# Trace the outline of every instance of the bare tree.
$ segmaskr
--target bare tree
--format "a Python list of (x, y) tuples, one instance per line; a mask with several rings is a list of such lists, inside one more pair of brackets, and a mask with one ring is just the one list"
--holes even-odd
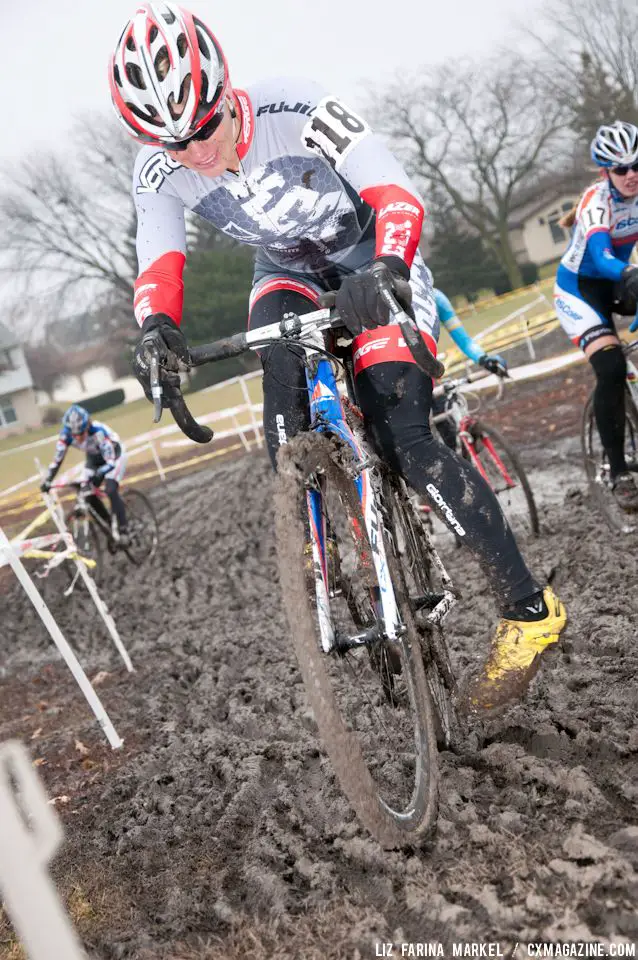
[[(535, 29), (525, 28), (525, 33), (533, 39), (537, 53), (541, 54), (537, 64), (554, 96), (560, 98), (578, 114), (584, 87), (591, 78), (596, 78), (601, 88), (601, 104), (612, 102), (638, 111), (638, 4), (633, 0), (605, 0), (604, 4), (596, 0), (548, 0)], [(618, 118), (611, 116), (609, 122)]]
[(479, 65), (455, 63), (453, 72), (448, 67), (429, 70), (414, 82), (402, 81), (382, 100), (377, 99), (375, 106), (378, 127), (389, 136), (392, 147), (403, 156), (411, 173), (427, 192), (442, 192), (470, 229), (478, 234), (506, 272), (513, 286), (520, 286), (523, 278), (512, 245), (509, 227), (510, 216), (520, 197), (559, 165), (559, 155), (563, 149), (562, 125), (565, 109), (560, 102), (547, 101), (531, 67), (513, 59), (501, 59)]
[(35, 388), (45, 393), (49, 397), (49, 402), (53, 402), (53, 393), (62, 378), (68, 373), (66, 356), (63, 352), (56, 349), (49, 344), (42, 343), (35, 346), (26, 346), (25, 355)]
[(48, 302), (50, 316), (72, 308), (86, 309), (105, 302), (132, 301), (135, 260), (132, 244), (134, 215), (130, 184), (135, 146), (110, 118), (99, 118), (89, 129), (85, 126), (70, 136), (64, 159), (53, 154), (23, 163), (11, 173), (5, 175), (3, 188), (0, 192), (0, 228), (3, 238), (3, 252), (0, 264), (0, 276), (19, 298), (31, 303), (41, 323), (42, 304)]

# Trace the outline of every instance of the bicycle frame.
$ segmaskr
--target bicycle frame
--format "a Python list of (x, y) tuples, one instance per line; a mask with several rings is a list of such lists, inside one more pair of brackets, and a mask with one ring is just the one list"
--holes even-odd
[[(461, 383), (471, 381), (458, 380), (450, 382), (452, 388), (446, 398), (448, 402), (448, 407), (445, 412), (434, 417), (433, 422), (440, 422), (445, 419), (452, 420), (458, 432), (462, 444), (474, 466), (489, 486), (490, 484), (488, 476), (476, 447), (473, 429), (477, 421), (469, 411), (467, 401), (459, 389)], [(488, 436), (482, 436), (483, 446), (491, 458), (504, 480), (508, 489), (518, 486), (511, 477), (505, 465), (495, 449), (491, 440)]]
[[(310, 402), (311, 430), (335, 434), (351, 448), (355, 459), (355, 482), (370, 544), (380, 591), (380, 603), (387, 639), (396, 639), (402, 630), (393, 588), (389, 575), (383, 539), (379, 534), (380, 521), (371, 471), (366, 465), (370, 458), (364, 448), (363, 437), (356, 437), (346, 420), (334, 373), (328, 359), (311, 359), (305, 371)], [(327, 571), (325, 513), (322, 508), (322, 495), (320, 490), (308, 490), (307, 503), (312, 545), (318, 618), (323, 650), (328, 653), (335, 648), (336, 640), (330, 617), (330, 601)]]

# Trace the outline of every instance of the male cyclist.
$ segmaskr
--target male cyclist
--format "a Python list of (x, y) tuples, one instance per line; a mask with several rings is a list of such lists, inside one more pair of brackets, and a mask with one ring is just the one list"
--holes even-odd
[[(357, 395), (371, 434), (380, 451), (418, 493), (437, 498), (482, 562), (504, 610), (488, 661), (472, 689), (470, 706), (478, 709), (498, 706), (519, 695), (537, 668), (539, 653), (557, 640), (566, 620), (564, 609), (549, 587), (541, 589), (527, 568), (491, 490), (472, 469), (434, 439), (428, 425), (433, 383), (416, 365), (378, 292), (371, 265), (382, 264), (389, 282), (411, 295), (413, 315), (425, 341), (435, 353), (439, 327), (429, 273), (418, 251), (424, 208), (403, 168), (362, 118), (339, 99), (308, 80), (278, 79), (256, 84), (246, 91), (231, 87), (226, 59), (216, 38), (200, 18), (170, 2), (142, 3), (122, 32), (110, 64), (110, 87), (116, 113), (128, 132), (143, 145), (134, 168), (133, 192), (137, 210), (137, 250), (140, 268), (133, 307), (143, 336), (153, 336), (160, 351), (188, 362), (190, 350), (180, 328), (186, 243), (184, 213), (190, 209), (233, 238), (257, 248), (254, 281), (248, 319), (253, 328), (278, 321), (285, 314), (315, 310), (322, 292), (336, 291), (336, 306), (352, 336)], [(274, 465), (279, 445), (309, 424), (304, 368), (298, 355), (283, 346), (262, 350), (265, 436)], [(148, 363), (139, 339), (133, 366), (150, 399)], [(164, 374), (164, 399), (177, 388), (176, 375)]]
[(613, 492), (620, 507), (629, 513), (638, 510), (638, 489), (627, 467), (624, 447), (626, 362), (614, 325), (612, 313), (635, 313), (638, 296), (638, 268), (628, 263), (638, 237), (638, 126), (616, 120), (614, 124), (601, 126), (591, 144), (591, 155), (595, 163), (602, 168), (602, 178), (584, 192), (576, 209), (573, 232), (569, 246), (559, 265), (556, 279), (554, 299), (558, 318), (569, 338), (583, 350), (595, 373), (594, 413), (602, 444), (608, 457)]
[[(117, 528), (114, 532), (122, 546), (127, 546), (129, 539), (125, 506), (119, 492), (119, 484), (124, 475), (127, 457), (124, 447), (115, 431), (104, 424), (91, 419), (87, 410), (74, 403), (64, 414), (53, 460), (41, 485), (43, 493), (49, 490), (70, 445), (85, 452), (86, 459), (81, 482), (87, 492), (104, 482), (105, 493), (109, 496), (113, 514), (117, 519)], [(110, 518), (97, 497), (91, 501), (95, 508), (109, 524)]]
[[(505, 360), (498, 355), (488, 355), (469, 334), (454, 309), (449, 299), (441, 290), (434, 288), (433, 293), (439, 321), (449, 334), (461, 351), (473, 362), (483, 367), (489, 372), (501, 377), (507, 376), (507, 365)], [(444, 442), (452, 449), (456, 449), (457, 437), (455, 425), (451, 419), (445, 419), (437, 424), (437, 429)], [(435, 416), (445, 411), (445, 396), (434, 397), (432, 404), (432, 413)]]

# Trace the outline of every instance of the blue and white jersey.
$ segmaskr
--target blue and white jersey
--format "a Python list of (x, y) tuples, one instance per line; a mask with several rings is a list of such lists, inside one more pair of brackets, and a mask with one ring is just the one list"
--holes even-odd
[(118, 460), (122, 455), (123, 446), (118, 435), (113, 429), (98, 421), (91, 420), (84, 437), (81, 441), (74, 437), (66, 427), (62, 429), (57, 441), (54, 456), (49, 468), (52, 475), (56, 473), (63, 461), (69, 447), (72, 446), (85, 452), (87, 460), (103, 474), (107, 474), (116, 467)]
[(571, 239), (559, 267), (557, 281), (562, 287), (569, 290), (574, 284), (573, 278), (579, 275), (615, 281), (619, 279), (629, 260), (638, 238), (638, 198), (623, 198), (606, 177), (586, 190), (579, 203)]

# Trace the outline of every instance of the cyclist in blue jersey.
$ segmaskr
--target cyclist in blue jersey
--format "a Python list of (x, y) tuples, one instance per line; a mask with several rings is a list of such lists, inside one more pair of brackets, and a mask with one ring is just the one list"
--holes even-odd
[[(489, 355), (481, 347), (468, 333), (447, 296), (437, 288), (432, 288), (440, 324), (444, 327), (460, 350), (473, 362), (485, 368), (488, 372), (502, 377), (507, 375), (507, 365), (505, 360), (498, 355)], [(445, 443), (452, 449), (456, 449), (457, 437), (455, 426), (452, 420), (446, 419), (437, 424), (438, 432)], [(443, 412), (445, 408), (445, 396), (433, 398), (431, 413), (435, 416)]]
[[(125, 449), (116, 432), (104, 424), (91, 419), (88, 410), (74, 403), (64, 414), (61, 431), (56, 444), (55, 454), (40, 488), (44, 493), (49, 490), (70, 446), (84, 451), (86, 455), (85, 465), (81, 480), (83, 487), (88, 491), (94, 486), (98, 486), (104, 481), (105, 491), (109, 497), (113, 514), (117, 519), (117, 530), (113, 532), (123, 547), (128, 544), (127, 516), (124, 503), (119, 492), (119, 484), (124, 475), (127, 457)], [(94, 497), (92, 504), (108, 524), (110, 519), (99, 499)]]
[(572, 237), (558, 268), (554, 297), (557, 315), (567, 335), (583, 350), (595, 373), (594, 413), (601, 441), (608, 458), (614, 494), (620, 507), (629, 512), (638, 511), (638, 489), (627, 467), (624, 450), (626, 361), (614, 326), (613, 313), (635, 313), (638, 300), (638, 269), (628, 262), (638, 238), (638, 126), (617, 120), (614, 124), (601, 126), (591, 144), (591, 154), (594, 161), (602, 170), (602, 178), (585, 191), (576, 209)]

